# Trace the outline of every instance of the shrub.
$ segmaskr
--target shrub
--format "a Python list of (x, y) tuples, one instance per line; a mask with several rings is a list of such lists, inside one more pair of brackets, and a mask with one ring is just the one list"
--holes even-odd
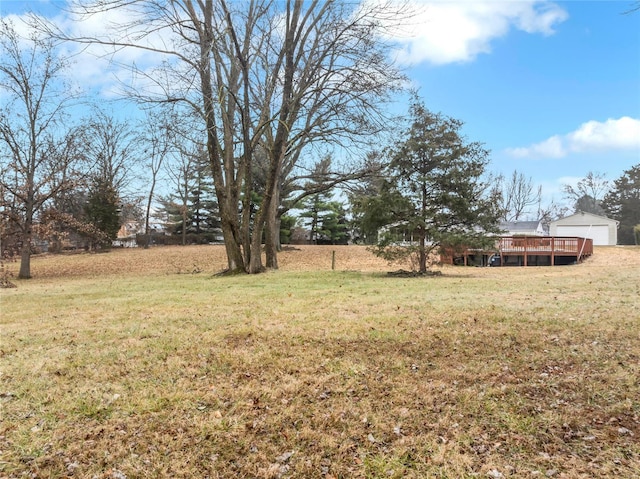
[(0, 288), (15, 288), (16, 286), (11, 280), (13, 273), (9, 271), (6, 265), (6, 261), (4, 258), (0, 258)]

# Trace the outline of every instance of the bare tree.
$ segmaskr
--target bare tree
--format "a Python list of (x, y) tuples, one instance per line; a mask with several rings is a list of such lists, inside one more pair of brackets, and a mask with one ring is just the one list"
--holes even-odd
[(0, 112), (0, 167), (2, 171), (0, 178), (5, 198), (9, 197), (14, 207), (2, 210), (20, 230), (21, 249), (20, 278), (31, 278), (30, 262), (37, 214), (49, 200), (73, 185), (71, 164), (78, 159), (76, 146), (79, 132), (62, 125), (66, 108), (76, 96), (61, 81), (61, 76), (66, 66), (65, 60), (57, 56), (53, 43), (35, 35), (22, 39), (16, 32), (14, 25), (5, 18), (0, 20), (0, 48), (3, 53), (0, 65), (0, 88), (3, 102)]
[(149, 247), (151, 239), (150, 230), (150, 220), (152, 204), (154, 199), (156, 184), (165, 159), (170, 152), (171, 138), (171, 129), (167, 118), (163, 116), (159, 117), (151, 112), (147, 114), (144, 122), (142, 142), (144, 146), (144, 155), (147, 160), (146, 166), (147, 166), (151, 175), (151, 179), (147, 199), (145, 211), (145, 248)]
[(541, 186), (535, 187), (531, 177), (527, 178), (525, 175), (514, 170), (508, 179), (501, 175), (497, 179), (497, 189), (501, 192), (502, 202), (503, 217), (505, 221), (517, 221), (521, 220), (531, 212), (530, 208), (539, 205), (541, 197)]
[(601, 205), (603, 199), (610, 188), (610, 183), (605, 174), (596, 172), (596, 173), (589, 171), (585, 177), (578, 181), (575, 187), (568, 184), (563, 185), (563, 190), (565, 197), (572, 201), (574, 206), (575, 211), (583, 211), (601, 215), (605, 214), (604, 210)]
[(542, 221), (546, 228), (548, 228), (551, 222), (555, 220), (563, 217), (567, 214), (569, 210), (566, 206), (551, 200), (548, 204), (544, 205), (540, 202), (538, 209), (538, 218)]
[[(131, 21), (113, 30), (109, 36), (72, 38), (76, 41), (119, 48), (138, 48), (163, 57), (163, 63), (153, 71), (134, 69), (134, 76), (146, 82), (132, 93), (142, 101), (169, 102), (185, 106), (200, 123), (198, 128), (205, 143), (218, 200), (229, 269), (255, 273), (262, 270), (261, 247), (263, 229), (267, 227), (268, 237), (274, 239), (282, 186), (301, 158), (302, 149), (315, 142), (354, 144), (354, 138), (373, 134), (382, 128), (387, 94), (398, 85), (401, 78), (389, 62), (379, 32), (385, 20), (402, 11), (402, 4), (374, 2), (357, 5), (341, 1), (304, 0), (253, 0), (245, 2), (213, 1), (102, 0), (89, 3), (78, 2), (76, 12), (89, 17), (114, 9), (125, 9)], [(252, 165), (258, 148), (262, 148), (267, 158), (263, 190), (255, 192), (252, 179)], [(249, 206), (254, 193), (258, 193), (262, 200), (257, 210)], [(272, 255), (271, 267), (276, 267), (275, 250), (269, 247)], [(57, 31), (59, 37), (69, 37)]]
[[(300, 176), (300, 160), (311, 144), (329, 142), (343, 146), (357, 144), (377, 134), (387, 126), (382, 108), (389, 92), (396, 88), (401, 78), (386, 59), (383, 47), (376, 34), (376, 27), (391, 10), (363, 6), (355, 10), (350, 6), (337, 2), (312, 2), (306, 6), (300, 1), (288, 3), (284, 41), (278, 49), (266, 48), (256, 61), (266, 78), (252, 84), (252, 88), (268, 94), (254, 94), (256, 102), (262, 101), (261, 114), (270, 121), (265, 122), (260, 140), (270, 156), (264, 205), (264, 220), (267, 231), (267, 267), (278, 267), (275, 250), (279, 233), (278, 218), (282, 199), (282, 190), (292, 176)], [(361, 174), (355, 167), (339, 170), (334, 167), (323, 183), (316, 180), (313, 195)], [(267, 37), (266, 45), (278, 45), (272, 34)], [(315, 169), (317, 164), (307, 164), (301, 170)], [(270, 32), (278, 31), (270, 26)]]
[(103, 111), (95, 109), (91, 117), (84, 121), (86, 142), (85, 147), (85, 156), (89, 163), (90, 177), (110, 185), (122, 196), (134, 179), (133, 172), (138, 164), (140, 140), (133, 126), (126, 120), (119, 120)]

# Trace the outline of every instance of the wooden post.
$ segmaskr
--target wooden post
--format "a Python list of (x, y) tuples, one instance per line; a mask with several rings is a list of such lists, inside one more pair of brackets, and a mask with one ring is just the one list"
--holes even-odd
[(332, 253), (332, 270), (335, 270), (335, 250), (333, 250)]
[(555, 237), (551, 237), (551, 266), (555, 266)]

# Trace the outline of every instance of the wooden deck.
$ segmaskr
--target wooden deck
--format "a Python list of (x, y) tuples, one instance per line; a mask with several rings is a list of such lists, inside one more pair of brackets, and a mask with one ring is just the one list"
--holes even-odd
[(485, 266), (489, 265), (491, 258), (500, 256), (500, 266), (551, 266), (578, 263), (582, 261), (593, 254), (593, 240), (588, 238), (574, 237), (525, 236), (506, 236), (497, 238), (495, 248), (491, 250), (478, 250), (468, 249), (459, 254), (442, 254), (443, 263)]

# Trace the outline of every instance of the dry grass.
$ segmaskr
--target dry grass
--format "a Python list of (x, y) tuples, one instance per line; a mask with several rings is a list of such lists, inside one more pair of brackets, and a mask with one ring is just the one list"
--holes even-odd
[[(131, 276), (138, 275), (194, 273), (216, 273), (226, 268), (226, 258), (224, 246), (219, 245), (181, 247), (177, 246), (146, 249), (116, 249), (109, 253), (91, 254), (45, 255), (35, 256), (32, 261), (32, 276), (37, 279), (87, 277), (114, 275)], [(333, 254), (335, 251), (335, 266), (337, 270), (351, 270), (367, 272), (384, 271), (390, 269), (387, 262), (374, 256), (363, 246), (288, 246), (278, 257), (281, 271), (331, 271)], [(10, 263), (6, 266), (17, 275), (18, 263)]]
[[(547, 268), (443, 268), (443, 276), (432, 278), (390, 278), (380, 273), (392, 268), (359, 247), (302, 247), (282, 253), (280, 272), (248, 277), (220, 278), (211, 274), (225, 267), (220, 246), (117, 251), (101, 255), (49, 256), (33, 259), (34, 280), (17, 282), (17, 289), (0, 291), (2, 311), (0, 342), (0, 477), (78, 477), (99, 478), (190, 477), (303, 478), (616, 477), (640, 477), (640, 248), (598, 248), (593, 258), (578, 266)], [(336, 271), (331, 271), (331, 252), (336, 250)]]

